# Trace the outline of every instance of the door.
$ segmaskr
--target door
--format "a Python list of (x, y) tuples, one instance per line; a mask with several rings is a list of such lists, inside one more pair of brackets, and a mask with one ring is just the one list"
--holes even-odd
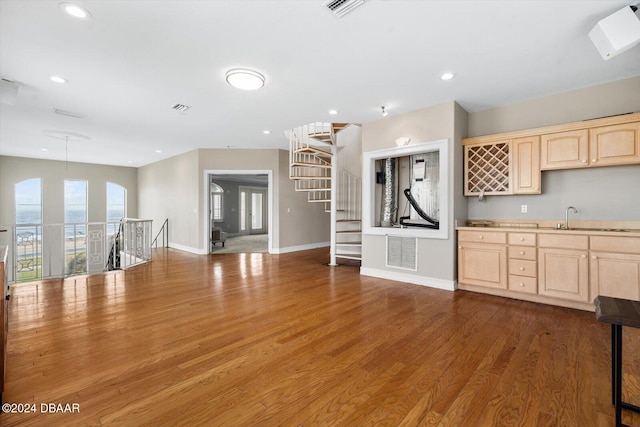
[(564, 249), (538, 248), (539, 266), (539, 294), (551, 297), (583, 302), (589, 302), (588, 263), (587, 252), (582, 250)]
[(253, 187), (239, 186), (239, 232), (241, 235), (254, 234), (262, 234), (267, 233), (267, 189), (262, 187)]

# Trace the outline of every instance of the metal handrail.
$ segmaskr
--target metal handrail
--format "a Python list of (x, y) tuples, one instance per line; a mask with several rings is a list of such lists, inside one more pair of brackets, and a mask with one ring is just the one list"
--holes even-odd
[[(162, 235), (162, 247), (168, 248), (169, 246), (169, 227), (168, 218), (166, 218), (157, 234), (156, 235), (151, 244), (155, 248), (157, 249), (157, 241), (159, 236)], [(166, 244), (165, 241), (165, 234), (166, 236)]]

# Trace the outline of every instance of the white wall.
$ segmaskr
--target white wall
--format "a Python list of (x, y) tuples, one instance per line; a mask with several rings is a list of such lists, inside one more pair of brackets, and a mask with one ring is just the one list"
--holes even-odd
[[(469, 198), (469, 218), (481, 219), (563, 220), (565, 207), (572, 205), (579, 209), (578, 220), (640, 220), (640, 165), (554, 171), (542, 172), (542, 194), (525, 196), (488, 196), (482, 203), (476, 198)], [(640, 77), (628, 79), (537, 99), (511, 105), (469, 114), (469, 137), (577, 121), (631, 112), (640, 112)], [(527, 214), (520, 214), (520, 207), (523, 203), (528, 206)]]

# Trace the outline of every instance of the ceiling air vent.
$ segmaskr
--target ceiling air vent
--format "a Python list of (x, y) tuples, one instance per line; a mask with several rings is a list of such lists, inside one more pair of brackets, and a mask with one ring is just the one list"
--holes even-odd
[(338, 17), (341, 17), (355, 9), (357, 7), (363, 4), (366, 0), (330, 0), (325, 3), (325, 5), (328, 9)]
[(172, 106), (172, 109), (179, 112), (185, 112), (191, 108), (192, 107), (183, 104), (179, 104), (179, 103)]

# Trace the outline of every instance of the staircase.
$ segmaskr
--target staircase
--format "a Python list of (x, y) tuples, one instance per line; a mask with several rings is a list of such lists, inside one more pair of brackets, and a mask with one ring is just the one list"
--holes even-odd
[(290, 179), (294, 180), (295, 191), (306, 192), (309, 203), (323, 203), (325, 211), (331, 214), (331, 258), (330, 265), (337, 265), (336, 258), (361, 260), (361, 180), (345, 171), (337, 172), (335, 167), (337, 154), (336, 143), (336, 134), (350, 124), (346, 123), (325, 123), (317, 122), (295, 128), (284, 133), (289, 137), (290, 152)]

